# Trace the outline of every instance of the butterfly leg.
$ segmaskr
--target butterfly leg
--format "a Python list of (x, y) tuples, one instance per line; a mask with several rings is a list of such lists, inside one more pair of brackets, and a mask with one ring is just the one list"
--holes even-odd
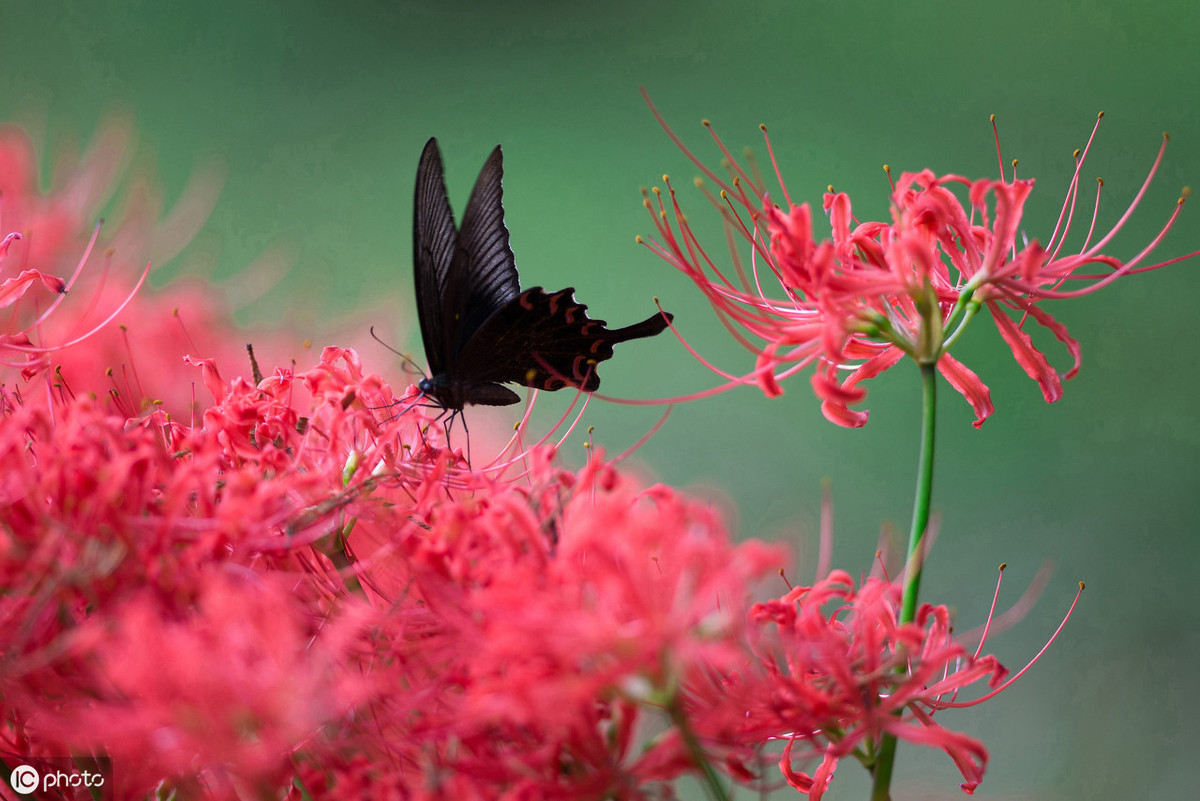
[(449, 410), (449, 415), (448, 420), (444, 423), (444, 427), (447, 449), (452, 449), (450, 438), (451, 438), (451, 432), (455, 419), (461, 420), (466, 440), (466, 461), (468, 469), (470, 469), (471, 463), (470, 437), (465, 415), (461, 409), (456, 410)]

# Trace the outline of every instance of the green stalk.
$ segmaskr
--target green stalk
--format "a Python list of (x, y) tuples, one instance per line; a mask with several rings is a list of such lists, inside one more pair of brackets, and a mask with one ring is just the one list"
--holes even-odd
[[(914, 621), (923, 564), (916, 556), (920, 553), (928, 524), (930, 512), (934, 455), (936, 411), (936, 364), (922, 364), (920, 368), (923, 393), (922, 433), (912, 525), (907, 556), (907, 570), (899, 620), (901, 624)], [(873, 772), (874, 780), (871, 801), (890, 801), (890, 788), (897, 742), (895, 736), (886, 733), (882, 738)]]
[(671, 719), (676, 726), (687, 748), (694, 766), (700, 769), (709, 795), (714, 801), (729, 801), (730, 796), (716, 771), (711, 764), (703, 748), (691, 727), (677, 695), (665, 707)]
[[(955, 342), (962, 334), (974, 316), (982, 305), (979, 301), (972, 299), (965, 305), (961, 322), (958, 323), (951, 334), (944, 339), (941, 348), (942, 353), (948, 352)], [(947, 320), (947, 327), (950, 327), (955, 315), (953, 313)]]

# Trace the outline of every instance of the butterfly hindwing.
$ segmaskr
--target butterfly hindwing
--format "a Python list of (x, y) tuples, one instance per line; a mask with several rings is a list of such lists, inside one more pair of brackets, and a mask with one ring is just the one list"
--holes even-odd
[(574, 386), (590, 392), (599, 388), (598, 364), (612, 357), (614, 344), (630, 339), (655, 335), (666, 328), (670, 316), (659, 313), (638, 324), (615, 330), (607, 329), (605, 321), (589, 319), (585, 305), (574, 300), (572, 287), (548, 294), (538, 286), (521, 293), (487, 320), (459, 355), (458, 368), (461, 375), (475, 382), (511, 383), (551, 390)]
[(444, 182), (442, 162), (436, 139), (432, 137), (426, 144), (419, 163), (414, 202), (414, 277), (418, 316), (429, 368), (436, 375), (448, 370), (453, 356), (445, 348), (446, 334), (443, 300), (445, 295), (452, 261), (455, 255), (458, 237)]

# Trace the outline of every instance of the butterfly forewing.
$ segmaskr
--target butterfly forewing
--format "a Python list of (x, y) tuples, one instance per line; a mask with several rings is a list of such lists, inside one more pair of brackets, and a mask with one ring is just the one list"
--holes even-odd
[(414, 275), (418, 316), (428, 364), (432, 373), (436, 375), (446, 371), (452, 358), (446, 347), (447, 330), (443, 304), (458, 237), (444, 182), (442, 162), (436, 140), (432, 137), (425, 145), (418, 168), (414, 204)]
[(497, 145), (482, 168), (463, 216), (442, 308), (446, 325), (455, 331), (449, 341), (456, 354), (469, 343), (487, 319), (520, 294), (519, 279), (505, 224), (502, 200), (502, 178), (503, 172), (501, 147)]

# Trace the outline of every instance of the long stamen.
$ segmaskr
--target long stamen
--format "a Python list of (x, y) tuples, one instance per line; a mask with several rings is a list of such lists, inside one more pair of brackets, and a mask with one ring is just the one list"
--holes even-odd
[(152, 265), (148, 262), (139, 279), (129, 294), (112, 312), (109, 316), (96, 326), (86, 333), (72, 340), (49, 347), (39, 347), (11, 345), (7, 345), (13, 349), (31, 353), (47, 353), (75, 345), (87, 339), (102, 329), (123, 311), (143, 285)]
[(964, 702), (952, 702), (938, 703), (936, 708), (963, 708), (977, 705), (994, 697), (1009, 687), (1026, 672), (1030, 669), (1037, 660), (1045, 653), (1069, 620), (1078, 603), (1085, 585), (1081, 580), (1077, 593), (1064, 618), (1041, 650), (1019, 671), (1002, 684), (979, 698)]
[(999, 165), (1000, 181), (1005, 182), (1004, 171), (1004, 166), (998, 134), (998, 128), (996, 124), (996, 116), (994, 113), (990, 115), (990, 121), (993, 129), (996, 151)]
[(19, 333), (26, 334), (35, 329), (50, 316), (65, 299), (66, 295), (73, 287), (90, 257), (97, 240), (103, 220), (97, 223), (80, 259), (74, 271), (54, 300), (40, 316)]
[[(1105, 112), (1099, 112), (1092, 131), (1082, 151), (1076, 149), (1076, 167), (1072, 178), (1069, 184), (1068, 191), (1054, 229), (1048, 240), (1047, 249), (1057, 252), (1062, 242), (1056, 248), (1053, 244), (1060, 233), (1064, 241), (1069, 230), (1069, 209), (1073, 211), (1081, 169), (1099, 128), (1100, 122), (1103, 118)], [(1068, 219), (1067, 223), (1064, 227), (1064, 219)]]
[(723, 142), (713, 129), (709, 121), (706, 119), (701, 123), (709, 132), (712, 138), (724, 156), (732, 175), (731, 181), (736, 184), (739, 178), (753, 187), (757, 186), (753, 176), (747, 174), (738, 164)]
[(640, 87), (640, 91), (651, 112), (670, 139), (701, 172), (720, 187), (729, 190), (729, 186), (692, 153), (666, 122), (650, 99), (648, 94), (644, 87)]
[(983, 632), (976, 650), (972, 658), (977, 660), (985, 643), (995, 614), (995, 610), (1005, 570), (1007, 566), (1005, 562), (999, 566), (997, 580), (993, 598), (986, 620)]
[(612, 464), (619, 463), (631, 455), (639, 449), (655, 435), (662, 427), (666, 422), (674, 408), (673, 404), (668, 404), (657, 422), (648, 430), (632, 445), (616, 457), (611, 460)]
[(1084, 257), (1091, 257), (1100, 252), (1115, 236), (1132, 215), (1134, 211), (1145, 195), (1162, 162), (1169, 139), (1168, 134), (1164, 133), (1162, 143), (1154, 161), (1142, 185), (1129, 205), (1117, 222), (1103, 238), (1089, 249), (1081, 251), (1080, 255)]
[[(1156, 269), (1188, 259), (1200, 254), (1200, 250), (1194, 251), (1188, 254), (1141, 268), (1137, 267), (1163, 240), (1178, 218), (1186, 201), (1186, 194), (1177, 199), (1176, 206), (1166, 223), (1154, 239), (1134, 257), (1123, 264), (1114, 258), (1090, 253), (1074, 257), (1077, 264), (1098, 263), (1108, 264), (1117, 268), (1111, 273), (1102, 277), (1094, 283), (1082, 289), (1069, 291), (1056, 291), (1024, 286), (1036, 298), (1063, 299), (1082, 296), (1093, 292), (1113, 282), (1124, 275)], [(1073, 273), (1072, 261), (1068, 261), (1066, 272)], [(1084, 278), (1073, 274), (1071, 278)], [(1021, 285), (1018, 281), (1013, 285)]]
[(780, 171), (767, 130), (766, 124), (760, 124), (760, 126), (767, 149), (770, 160), (785, 199), (789, 207), (794, 205)]

